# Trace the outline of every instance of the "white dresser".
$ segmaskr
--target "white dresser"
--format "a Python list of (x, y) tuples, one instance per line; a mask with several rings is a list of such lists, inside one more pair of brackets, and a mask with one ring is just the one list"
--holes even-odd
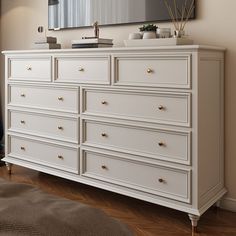
[(10, 171), (12, 164), (15, 164), (126, 195), (179, 210), (188, 213), (192, 222), (192, 226), (196, 226), (200, 215), (219, 200), (225, 194), (224, 181), (224, 164), (223, 151), (224, 117), (224, 48), (193, 45), (189, 46), (146, 48), (122, 48), (69, 50), (5, 51), (6, 61), (6, 155), (4, 159)]

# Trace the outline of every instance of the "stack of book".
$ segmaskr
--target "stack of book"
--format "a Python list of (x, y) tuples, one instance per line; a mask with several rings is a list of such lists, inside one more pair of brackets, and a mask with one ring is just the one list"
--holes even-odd
[(33, 47), (35, 49), (61, 49), (61, 44), (58, 44), (57, 42), (57, 38), (55, 37), (46, 37), (48, 36), (44, 37), (38, 38), (36, 42), (34, 42)]
[(113, 45), (113, 39), (96, 38), (84, 38), (77, 40), (73, 40), (71, 41), (72, 45), (72, 48), (95, 48), (108, 47), (112, 47)]

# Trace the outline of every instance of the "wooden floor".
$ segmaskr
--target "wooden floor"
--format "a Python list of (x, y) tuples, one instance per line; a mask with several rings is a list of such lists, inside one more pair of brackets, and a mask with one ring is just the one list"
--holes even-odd
[[(187, 214), (131, 198), (85, 185), (63, 179), (31, 170), (20, 167), (13, 166), (13, 173), (9, 176), (5, 167), (0, 167), (0, 177), (11, 181), (32, 184), (39, 187), (45, 191), (53, 194), (84, 203), (97, 208), (101, 209), (109, 215), (125, 223), (131, 227), (136, 235), (141, 236), (186, 236), (192, 235), (190, 224)], [(198, 232), (194, 236), (203, 236), (207, 235), (218, 236), (236, 236), (236, 213), (228, 212), (220, 209), (212, 208), (203, 215), (199, 223)]]

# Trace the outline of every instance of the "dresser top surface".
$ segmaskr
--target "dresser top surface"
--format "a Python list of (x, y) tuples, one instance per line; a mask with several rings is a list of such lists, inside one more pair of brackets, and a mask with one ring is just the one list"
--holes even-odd
[(206, 45), (180, 45), (176, 46), (169, 46), (149, 47), (122, 47), (102, 48), (95, 48), (75, 49), (54, 49), (46, 50), (42, 49), (26, 50), (6, 50), (1, 52), (4, 54), (16, 54), (43, 53), (47, 54), (48, 53), (58, 53), (56, 54), (65, 53), (86, 53), (86, 52), (90, 53), (97, 52), (108, 53), (129, 52), (138, 52), (136, 51), (143, 52), (150, 52), (157, 51), (155, 52), (170, 51), (194, 51), (203, 50), (220, 51), (224, 51), (227, 49), (223, 47), (222, 47)]

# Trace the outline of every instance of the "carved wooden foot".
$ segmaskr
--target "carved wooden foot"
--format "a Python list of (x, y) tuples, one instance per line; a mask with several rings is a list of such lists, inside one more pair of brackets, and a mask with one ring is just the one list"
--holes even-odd
[(192, 230), (192, 234), (193, 234), (197, 232), (197, 225), (200, 218), (200, 217), (196, 215), (188, 214), (190, 221), (191, 219)]
[(216, 214), (218, 214), (220, 209), (220, 205), (221, 201), (219, 200), (214, 204), (214, 208), (213, 208)]
[(197, 233), (197, 226), (192, 226), (192, 236), (196, 235), (194, 234)]
[(8, 162), (5, 163), (8, 171), (9, 176), (12, 172), (12, 164), (10, 163), (6, 163)]

